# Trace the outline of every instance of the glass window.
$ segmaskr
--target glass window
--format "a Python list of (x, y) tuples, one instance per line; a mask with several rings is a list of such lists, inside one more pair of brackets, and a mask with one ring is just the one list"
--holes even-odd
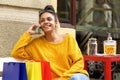
[(70, 15), (71, 5), (70, 4), (70, 0), (58, 0), (57, 3), (57, 9), (58, 17), (61, 23), (70, 23), (70, 17), (71, 19)]
[[(118, 0), (90, 0), (89, 2), (86, 0), (76, 0), (76, 20), (77, 18), (76, 23), (79, 25), (88, 25), (93, 27), (94, 26), (101, 28), (101, 30), (103, 26), (104, 28), (105, 26), (106, 30), (110, 28), (118, 28), (119, 30), (120, 26), (120, 1)], [(93, 28), (97, 29), (95, 27)]]
[[(96, 37), (98, 41), (98, 52), (103, 53), (103, 41), (107, 39), (108, 33), (112, 33), (111, 34), (113, 38), (113, 39), (117, 40), (117, 45), (119, 45), (120, 45), (120, 17), (120, 0), (76, 0), (76, 24), (77, 22), (76, 26), (76, 30), (79, 32), (81, 31), (85, 32), (89, 31), (87, 32), (93, 32), (92, 37)], [(118, 46), (117, 47), (117, 52), (119, 55), (120, 51), (120, 47)], [(87, 33), (86, 34), (87, 36)]]

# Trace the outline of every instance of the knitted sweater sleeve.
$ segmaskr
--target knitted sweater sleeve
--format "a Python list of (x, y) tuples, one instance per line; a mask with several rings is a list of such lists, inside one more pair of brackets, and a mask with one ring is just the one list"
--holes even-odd
[(24, 59), (31, 59), (30, 56), (25, 49), (25, 48), (29, 43), (32, 39), (32, 36), (27, 32), (25, 32), (20, 38), (16, 44), (15, 45), (11, 53), (11, 56), (15, 58)]

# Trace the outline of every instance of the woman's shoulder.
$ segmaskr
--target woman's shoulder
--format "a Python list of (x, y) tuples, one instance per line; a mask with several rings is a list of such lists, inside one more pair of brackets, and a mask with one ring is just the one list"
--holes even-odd
[(67, 34), (62, 34), (63, 39), (70, 39), (68, 40), (73, 39), (74, 39), (73, 35), (69, 33), (65, 33)]
[(70, 38), (74, 38), (74, 36), (72, 34), (68, 33), (65, 35)]

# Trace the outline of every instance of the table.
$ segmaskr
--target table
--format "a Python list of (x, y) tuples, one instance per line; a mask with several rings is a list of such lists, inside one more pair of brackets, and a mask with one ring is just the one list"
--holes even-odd
[(120, 55), (116, 55), (112, 56), (104, 55), (100, 56), (96, 55), (90, 55), (92, 56), (87, 55), (85, 56), (84, 57), (85, 67), (86, 71), (88, 67), (87, 68), (87, 63), (89, 60), (94, 61), (102, 61), (104, 64), (104, 72), (105, 76), (104, 74), (104, 80), (112, 80), (112, 76), (110, 75), (112, 75), (111, 64), (113, 62), (120, 62)]

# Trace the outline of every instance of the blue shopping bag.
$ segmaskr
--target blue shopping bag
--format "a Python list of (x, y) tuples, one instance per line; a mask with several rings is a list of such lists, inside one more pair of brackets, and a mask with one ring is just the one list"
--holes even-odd
[(27, 80), (26, 66), (25, 63), (17, 62), (5, 62), (3, 66), (2, 80)]

